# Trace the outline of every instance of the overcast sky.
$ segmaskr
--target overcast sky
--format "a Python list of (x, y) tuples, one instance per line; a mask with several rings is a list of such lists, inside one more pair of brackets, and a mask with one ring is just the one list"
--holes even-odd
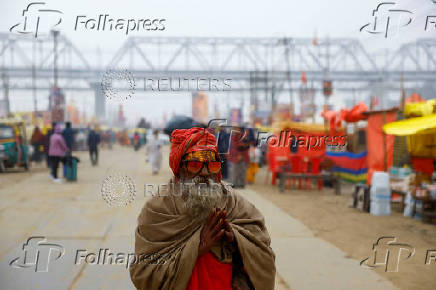
[[(194, 0), (176, 1), (160, 0), (156, 1), (132, 0), (115, 1), (63, 0), (46, 0), (46, 8), (63, 11), (62, 22), (57, 28), (72, 41), (93, 64), (99, 61), (106, 63), (128, 38), (121, 32), (84, 31), (73, 31), (77, 15), (83, 15), (89, 18), (97, 18), (101, 14), (108, 14), (113, 18), (153, 18), (162, 18), (166, 19), (164, 32), (141, 31), (130, 34), (136, 36), (244, 36), (313, 37), (316, 33), (317, 37), (351, 37), (360, 39), (368, 51), (379, 53), (385, 48), (396, 49), (401, 43), (413, 41), (422, 37), (436, 37), (436, 30), (424, 32), (425, 19), (427, 15), (436, 15), (436, 5), (430, 0), (396, 0), (398, 7), (412, 11), (415, 20), (396, 37), (386, 39), (377, 35), (358, 32), (361, 26), (373, 20), (371, 13), (381, 1), (375, 0), (308, 0), (302, 1), (290, 0), (246, 1), (240, 0), (200, 1)], [(162, 95), (150, 98), (137, 99), (134, 104), (126, 104), (126, 112), (133, 120), (142, 115), (149, 116), (151, 120), (160, 117), (163, 111), (190, 113), (190, 102), (189, 93), (184, 96), (173, 96), (163, 105)], [(32, 1), (14, 0), (0, 0), (0, 31), (7, 32), (13, 25), (22, 21), (21, 12)], [(14, 109), (28, 110), (32, 108), (26, 98), (17, 96), (17, 101), (10, 100)], [(82, 93), (73, 93), (72, 96), (82, 100)], [(101, 57), (96, 57), (97, 47), (101, 53)], [(40, 99), (44, 97), (42, 92), (38, 92)], [(91, 99), (89, 105), (94, 104)]]

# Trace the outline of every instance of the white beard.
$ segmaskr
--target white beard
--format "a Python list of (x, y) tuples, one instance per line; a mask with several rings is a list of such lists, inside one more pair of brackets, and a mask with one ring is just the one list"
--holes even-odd
[(213, 179), (200, 176), (195, 176), (197, 177), (191, 178), (181, 179), (178, 186), (183, 188), (181, 190), (184, 201), (184, 206), (189, 214), (193, 219), (205, 219), (209, 214), (211, 210), (219, 206), (223, 198), (223, 190), (221, 184), (214, 181)]

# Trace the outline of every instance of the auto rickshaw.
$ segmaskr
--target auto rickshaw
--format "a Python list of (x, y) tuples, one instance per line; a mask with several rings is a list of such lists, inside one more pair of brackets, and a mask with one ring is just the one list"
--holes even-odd
[(30, 161), (29, 156), (30, 154), (26, 136), (25, 124), (24, 121), (19, 120), (15, 119), (0, 119), (0, 172), (5, 170), (7, 168), (22, 167), (26, 170), (28, 170), (30, 166)]

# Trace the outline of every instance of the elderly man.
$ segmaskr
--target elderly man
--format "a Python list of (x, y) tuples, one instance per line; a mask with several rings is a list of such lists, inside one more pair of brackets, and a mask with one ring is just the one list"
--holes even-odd
[(131, 278), (137, 289), (190, 290), (250, 289), (270, 290), (274, 288), (275, 270), (275, 257), (270, 245), (270, 238), (264, 223), (263, 215), (251, 204), (225, 184), (221, 182), (220, 163), (215, 137), (205, 129), (194, 128), (186, 130), (175, 130), (171, 136), (170, 167), (175, 175), (164, 191), (150, 199), (143, 208), (138, 218), (138, 224), (135, 234), (135, 255), (146, 256), (148, 260), (141, 259), (130, 266)]

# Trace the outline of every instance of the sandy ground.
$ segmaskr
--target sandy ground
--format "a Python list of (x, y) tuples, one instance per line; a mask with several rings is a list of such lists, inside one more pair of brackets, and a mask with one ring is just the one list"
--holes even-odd
[(415, 254), (408, 260), (400, 255), (399, 272), (385, 272), (382, 266), (373, 270), (390, 280), (400, 289), (435, 289), (436, 277), (436, 261), (429, 265), (425, 265), (427, 250), (436, 250), (436, 225), (425, 224), (418, 220), (403, 217), (401, 213), (393, 209), (391, 216), (373, 216), (350, 207), (352, 188), (343, 186), (341, 196), (335, 195), (332, 189), (328, 188), (321, 190), (304, 190), (288, 189), (284, 193), (280, 193), (277, 187), (265, 184), (266, 178), (266, 170), (262, 168), (257, 175), (255, 184), (248, 186), (294, 217), (301, 221), (314, 232), (315, 236), (328, 241), (349, 255), (349, 257), (360, 261), (370, 256), (373, 244), (382, 236), (392, 236), (397, 238), (397, 242), (408, 244), (415, 248)]

